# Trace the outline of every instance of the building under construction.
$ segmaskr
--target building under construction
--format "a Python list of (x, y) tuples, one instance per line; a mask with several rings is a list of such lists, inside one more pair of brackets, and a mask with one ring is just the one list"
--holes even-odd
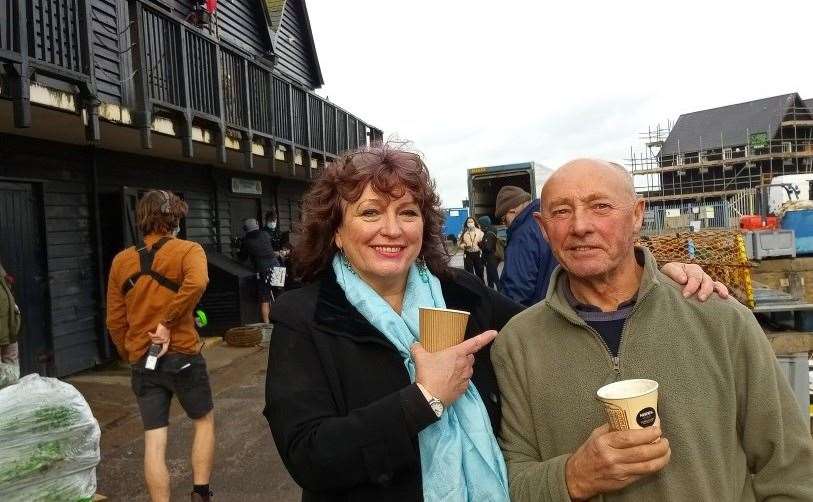
[(783, 95), (681, 115), (674, 124), (652, 128), (642, 135), (647, 151), (639, 155), (632, 154), (628, 162), (635, 177), (637, 190), (648, 200), (644, 231), (655, 233), (693, 227), (697, 230), (704, 228), (737, 227), (740, 215), (758, 212), (761, 204), (755, 188), (769, 183), (784, 175), (813, 174), (813, 99), (803, 100), (797, 92)]

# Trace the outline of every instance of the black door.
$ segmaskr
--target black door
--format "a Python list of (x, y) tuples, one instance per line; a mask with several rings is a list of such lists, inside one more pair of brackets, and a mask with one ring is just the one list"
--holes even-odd
[(237, 253), (237, 244), (243, 236), (243, 220), (250, 218), (256, 218), (261, 225), (261, 204), (259, 198), (243, 197), (233, 197), (229, 199), (230, 205), (231, 233), (232, 252)]
[(32, 185), (24, 183), (0, 182), (0, 260), (8, 273), (14, 278), (13, 293), (22, 313), (22, 326), (18, 341), (20, 356), (21, 375), (36, 372), (45, 375), (52, 371), (52, 345), (48, 325), (48, 299), (47, 270), (44, 257), (44, 246), (42, 233), (44, 225), (39, 203)]

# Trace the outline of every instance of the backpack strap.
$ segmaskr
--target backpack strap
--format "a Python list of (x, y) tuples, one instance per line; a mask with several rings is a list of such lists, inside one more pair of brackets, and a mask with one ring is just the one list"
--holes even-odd
[(122, 286), (122, 293), (125, 295), (134, 288), (136, 283), (140, 277), (145, 275), (150, 277), (164, 287), (176, 293), (180, 289), (180, 285), (155, 271), (151, 269), (155, 255), (162, 246), (172, 238), (168, 237), (163, 237), (150, 248), (147, 248), (143, 241), (139, 243), (139, 247), (136, 249), (139, 255), (140, 270), (129, 277)]

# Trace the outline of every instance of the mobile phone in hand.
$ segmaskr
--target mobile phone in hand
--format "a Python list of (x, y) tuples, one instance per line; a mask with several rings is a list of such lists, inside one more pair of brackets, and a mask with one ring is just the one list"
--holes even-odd
[(145, 369), (151, 370), (155, 370), (157, 364), (158, 356), (162, 350), (162, 346), (158, 344), (151, 344), (145, 363)]

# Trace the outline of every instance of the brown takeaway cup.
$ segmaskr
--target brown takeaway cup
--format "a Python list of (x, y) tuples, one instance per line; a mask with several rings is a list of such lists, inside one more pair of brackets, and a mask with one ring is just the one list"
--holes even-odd
[(420, 321), (420, 341), (427, 352), (437, 352), (461, 343), (464, 339), (469, 313), (464, 311), (436, 308), (421, 307), (419, 311)]
[(610, 428), (615, 431), (646, 428), (659, 423), (658, 406), (658, 384), (655, 380), (641, 379), (632, 379), (615, 382), (601, 387), (597, 392), (597, 399), (603, 403), (609, 420)]

